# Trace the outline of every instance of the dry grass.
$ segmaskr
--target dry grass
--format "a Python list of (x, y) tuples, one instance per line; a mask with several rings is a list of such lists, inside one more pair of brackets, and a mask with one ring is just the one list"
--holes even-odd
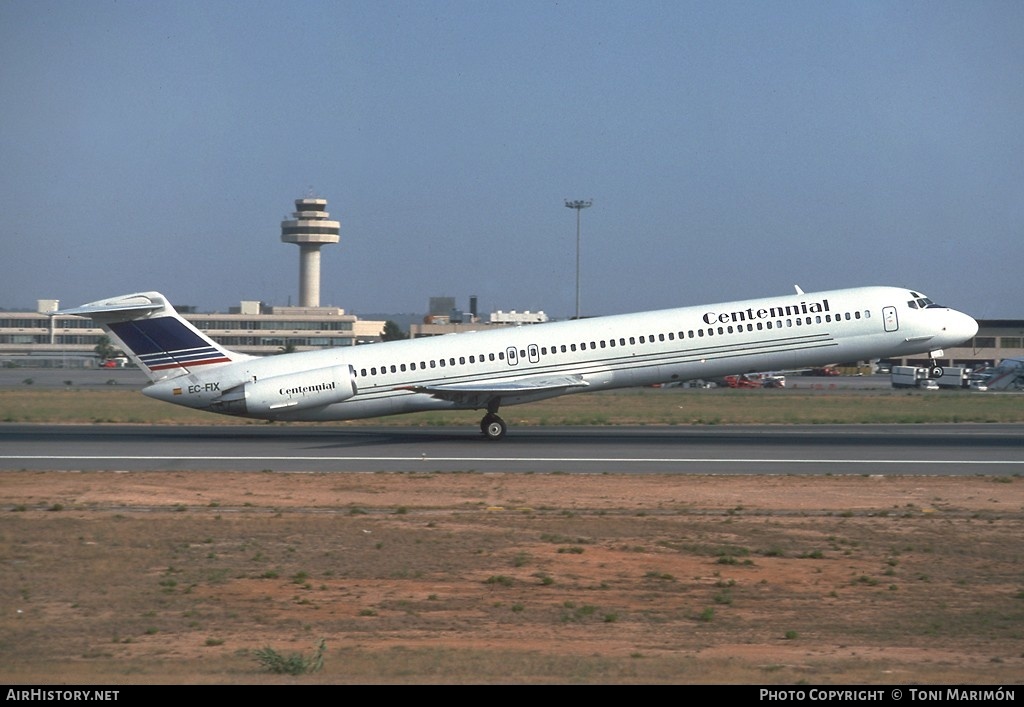
[[(1024, 422), (1024, 405), (1021, 396), (948, 391), (934, 392), (883, 390), (708, 390), (678, 389), (638, 389), (569, 396), (527, 405), (504, 408), (501, 413), (514, 425), (756, 424), (837, 423), (842, 424), (984, 422)], [(147, 398), (136, 390), (73, 388), (65, 389), (33, 389), (28, 387), (0, 389), (0, 422), (187, 424), (245, 424), (244, 420), (179, 407)], [(476, 426), (481, 414), (475, 411), (422, 413), (334, 424), (406, 426)]]
[[(720, 477), (650, 475), (157, 473), (9, 473), (0, 473), (0, 679), (8, 683), (726, 683), (1019, 683), (1024, 671), (1024, 585), (1020, 572), (1024, 523), (1024, 485), (1018, 478)], [(296, 677), (269, 674), (256, 658), (260, 648), (311, 656), (321, 638), (327, 642), (322, 672)]]

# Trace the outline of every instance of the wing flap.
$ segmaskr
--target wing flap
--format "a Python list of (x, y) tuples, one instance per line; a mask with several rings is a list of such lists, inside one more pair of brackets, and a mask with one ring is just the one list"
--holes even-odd
[(416, 392), (426, 393), (443, 400), (463, 399), (468, 395), (491, 397), (498, 396), (540, 394), (562, 392), (575, 388), (582, 388), (589, 385), (580, 374), (573, 375), (557, 375), (535, 376), (501, 380), (475, 381), (471, 382), (414, 386), (407, 388)]

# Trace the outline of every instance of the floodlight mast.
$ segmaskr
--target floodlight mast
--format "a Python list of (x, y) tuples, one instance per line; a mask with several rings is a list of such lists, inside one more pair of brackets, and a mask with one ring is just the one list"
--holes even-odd
[(565, 207), (570, 208), (577, 210), (576, 239), (576, 301), (575, 318), (579, 319), (581, 315), (580, 298), (580, 212), (585, 208), (592, 206), (592, 200), (571, 200), (565, 199)]

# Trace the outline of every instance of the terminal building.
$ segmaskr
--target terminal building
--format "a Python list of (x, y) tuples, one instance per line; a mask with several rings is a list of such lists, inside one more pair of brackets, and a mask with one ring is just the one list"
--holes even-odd
[(429, 313), (423, 318), (424, 322), (410, 325), (409, 338), (418, 338), (483, 330), (504, 326), (518, 326), (548, 322), (550, 318), (543, 312), (518, 311), (504, 312), (499, 310), (490, 314), (488, 321), (484, 321), (478, 313), (478, 299), (475, 295), (469, 297), (469, 312), (464, 312), (455, 307), (455, 297), (431, 297), (429, 301)]

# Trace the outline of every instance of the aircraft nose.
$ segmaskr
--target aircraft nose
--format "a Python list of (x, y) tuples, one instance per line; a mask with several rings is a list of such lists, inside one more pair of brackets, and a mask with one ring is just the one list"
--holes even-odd
[(949, 315), (945, 328), (945, 332), (950, 340), (959, 343), (966, 342), (975, 336), (979, 328), (977, 321), (968, 315), (955, 310), (949, 310)]

